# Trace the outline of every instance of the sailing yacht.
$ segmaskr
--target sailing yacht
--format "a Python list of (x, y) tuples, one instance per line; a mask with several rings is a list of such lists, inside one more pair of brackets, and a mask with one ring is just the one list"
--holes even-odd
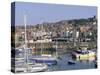
[[(50, 54), (43, 54), (43, 50), (42, 46), (44, 42), (42, 41), (40, 41), (41, 45), (41, 55), (39, 56), (34, 57), (33, 60), (34, 60), (38, 63), (44, 63), (48, 65), (53, 65), (57, 64), (57, 59), (56, 55), (54, 56), (53, 56)], [(42, 25), (41, 32), (42, 34), (43, 27)]]
[[(48, 66), (44, 63), (29, 62), (31, 60), (29, 59), (28, 50), (30, 49), (27, 46), (28, 41), (27, 41), (27, 33), (26, 33), (26, 15), (24, 15), (24, 26), (25, 26), (25, 44), (23, 45), (23, 50), (24, 50), (24, 64), (21, 65), (18, 64), (15, 65), (15, 74), (16, 72), (41, 72), (41, 71), (46, 71), (48, 69)], [(18, 60), (21, 61), (21, 60)], [(19, 59), (20, 59), (20, 58)]]
[(57, 58), (47, 54), (46, 55), (42, 55), (34, 58), (34, 60), (38, 63), (44, 63), (48, 65), (56, 65), (57, 63)]

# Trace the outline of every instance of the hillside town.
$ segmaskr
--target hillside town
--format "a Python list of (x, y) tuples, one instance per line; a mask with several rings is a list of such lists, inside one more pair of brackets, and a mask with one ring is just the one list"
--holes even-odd
[[(81, 19), (67, 20), (63, 20), (58, 22), (52, 23), (48, 23), (44, 22), (40, 24), (34, 25), (27, 25), (26, 29), (27, 31), (27, 42), (30, 43), (48, 42), (52, 42), (56, 40), (56, 41), (71, 42), (95, 42), (96, 44), (97, 40), (97, 20), (96, 16), (93, 17), (85, 19)], [(21, 44), (25, 39), (24, 34), (25, 36), (25, 31), (24, 26), (19, 25), (21, 26), (16, 26), (15, 29), (15, 43), (17, 43), (16, 46), (20, 46), (20, 42)]]

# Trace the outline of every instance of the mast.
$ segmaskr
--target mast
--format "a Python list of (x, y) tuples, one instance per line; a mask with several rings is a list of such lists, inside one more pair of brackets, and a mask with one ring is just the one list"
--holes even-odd
[[(42, 38), (43, 38), (41, 35), (41, 38), (41, 56), (43, 52), (42, 47), (43, 49)], [(43, 26), (41, 24), (41, 34), (42, 35), (43, 30)]]
[(28, 64), (27, 66), (28, 62), (28, 57), (27, 44), (27, 38), (26, 25), (26, 15), (24, 15), (24, 24), (25, 36), (25, 44), (24, 48), (25, 52), (25, 59), (26, 63), (25, 63), (27, 70), (28, 68)]
[(58, 57), (58, 51), (57, 53), (58, 43), (56, 38), (56, 57)]

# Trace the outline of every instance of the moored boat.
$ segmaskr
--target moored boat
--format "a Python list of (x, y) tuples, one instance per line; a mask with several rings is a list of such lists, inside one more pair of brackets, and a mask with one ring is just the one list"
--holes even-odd
[(69, 60), (68, 63), (70, 65), (72, 65), (76, 63), (75, 61), (71, 60)]
[(72, 57), (80, 60), (86, 60), (90, 59), (95, 58), (96, 54), (94, 51), (88, 50), (76, 50), (72, 52)]
[[(49, 67), (45, 64), (40, 63), (28, 64), (28, 62), (25, 66), (25, 64), (21, 65), (16, 64), (16, 65), (12, 67), (12, 71), (16, 72), (14, 73), (25, 72), (42, 72), (47, 70), (48, 68)], [(27, 66), (26, 67), (26, 65), (27, 65)]]
[(47, 54), (45, 55), (34, 57), (31, 59), (37, 63), (44, 63), (48, 65), (56, 65), (57, 63), (57, 58), (52, 56), (53, 55)]

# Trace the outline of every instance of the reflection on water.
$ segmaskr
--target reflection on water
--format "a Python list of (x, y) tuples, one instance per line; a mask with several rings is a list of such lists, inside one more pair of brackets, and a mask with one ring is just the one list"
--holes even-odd
[(82, 69), (90, 69), (95, 68), (95, 64), (93, 60), (82, 60), (84, 61), (80, 60), (75, 60), (76, 63), (71, 65), (68, 64), (68, 61), (73, 59), (71, 57), (70, 55), (63, 55), (61, 56), (62, 60), (58, 60), (58, 64), (57, 65), (53, 65), (48, 67), (48, 71), (55, 71), (68, 70)]
[[(72, 55), (71, 57), (70, 53), (66, 53), (68, 54), (62, 54), (58, 56), (61, 57), (57, 60), (57, 64), (55, 65), (48, 65), (48, 69), (45, 71), (56, 71), (69, 70), (83, 69), (91, 69), (95, 68), (96, 65), (94, 64), (96, 64), (95, 57), (92, 57), (88, 59), (87, 58), (85, 59), (72, 59)], [(15, 65), (16, 63), (16, 65), (20, 64), (24, 64), (25, 63), (25, 59), (21, 59), (21, 60), (16, 61)], [(76, 63), (74, 64), (68, 64), (69, 60), (72, 60)], [(34, 58), (37, 56), (33, 55), (29, 55), (30, 58)], [(34, 63), (33, 61), (29, 59), (29, 61), (30, 61)], [(18, 54), (18, 56), (19, 56), (19, 55)]]

